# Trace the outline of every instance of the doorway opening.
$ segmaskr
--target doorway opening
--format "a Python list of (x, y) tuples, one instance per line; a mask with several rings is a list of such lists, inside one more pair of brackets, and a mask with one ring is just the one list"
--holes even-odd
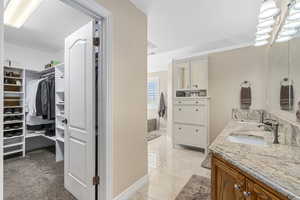
[[(101, 131), (107, 133), (102, 125), (106, 124), (105, 115), (107, 111), (103, 109), (103, 103), (97, 99), (105, 99), (106, 91), (103, 87), (107, 85), (104, 68), (105, 62), (104, 30), (105, 26), (104, 19), (92, 12), (87, 12), (82, 5), (72, 1), (49, 0), (31, 1), (39, 4), (26, 20), (20, 26), (7, 12), (15, 6), (26, 7), (26, 3), (19, 5), (13, 0), (5, 1), (4, 12), (5, 21), (4, 32), (3, 102), (3, 140), (4, 168), (4, 199), (41, 199), (45, 198), (54, 199), (104, 199), (108, 196), (106, 180), (107, 152), (98, 154), (98, 149), (103, 149), (102, 145), (111, 146), (96, 135)], [(103, 175), (105, 181), (100, 189), (99, 182), (99, 177)], [(14, 14), (20, 14), (21, 10)]]

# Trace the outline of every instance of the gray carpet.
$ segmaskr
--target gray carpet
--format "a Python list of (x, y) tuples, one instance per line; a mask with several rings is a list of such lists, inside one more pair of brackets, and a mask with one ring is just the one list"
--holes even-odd
[(63, 162), (55, 163), (55, 154), (48, 149), (43, 149), (27, 153), (25, 158), (20, 157), (16, 158), (9, 158), (4, 161), (4, 200), (76, 200), (69, 192), (64, 189), (64, 167)]
[(181, 191), (178, 195), (175, 200), (211, 200), (211, 182), (208, 178), (196, 175), (193, 175), (188, 182)]
[(202, 167), (207, 169), (211, 169), (211, 161), (212, 155), (210, 154), (208, 154), (201, 164)]

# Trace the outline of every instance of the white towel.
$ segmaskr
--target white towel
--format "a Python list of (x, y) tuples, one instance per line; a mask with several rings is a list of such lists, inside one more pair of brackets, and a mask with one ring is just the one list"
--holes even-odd
[(38, 87), (40, 80), (31, 80), (30, 82), (29, 80), (28, 86), (26, 100), (26, 111), (29, 113), (26, 115), (32, 116), (36, 116), (36, 96)]

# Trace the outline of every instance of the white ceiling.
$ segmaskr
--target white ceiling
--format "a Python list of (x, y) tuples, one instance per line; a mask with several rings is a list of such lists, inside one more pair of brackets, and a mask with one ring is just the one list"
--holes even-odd
[(134, 4), (144, 12), (148, 17), (148, 40), (158, 47), (155, 50), (158, 55), (153, 55), (149, 56), (150, 68), (158, 68), (158, 65), (165, 65), (165, 62), (160, 62), (158, 57), (162, 57), (162, 54), (168, 54), (173, 51), (180, 51), (184, 52), (184, 49), (188, 49), (189, 53), (203, 52), (226, 47), (239, 45), (252, 42), (255, 34), (259, 9), (262, 0), (175, 0), (131, 0)]
[(42, 50), (50, 52), (56, 52), (64, 48), (64, 40), (66, 36), (67, 36), (91, 20), (91, 18), (67, 5), (58, 0), (44, 0), (36, 11), (34, 12), (20, 29), (12, 28), (14, 27), (5, 26), (5, 41), (18, 45), (25, 46)]

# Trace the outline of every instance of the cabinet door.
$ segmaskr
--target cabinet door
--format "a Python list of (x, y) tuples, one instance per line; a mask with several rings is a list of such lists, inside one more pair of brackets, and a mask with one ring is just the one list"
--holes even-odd
[(183, 123), (200, 125), (205, 126), (206, 124), (206, 120), (205, 120), (207, 113), (206, 115), (206, 110), (205, 105), (193, 106), (188, 106), (182, 105), (184, 106), (174, 106), (174, 122)]
[(194, 59), (196, 60), (191, 60), (191, 88), (194, 89), (206, 89), (207, 91), (208, 85), (208, 67), (207, 60), (203, 59)]
[(207, 147), (207, 131), (206, 127), (196, 126), (179, 124), (175, 124), (174, 127), (174, 143), (177, 144), (188, 145), (196, 147), (205, 148)]
[(247, 180), (247, 189), (245, 195), (246, 200), (281, 200), (281, 199), (270, 192), (263, 187), (255, 183), (250, 180)]
[(245, 187), (246, 177), (241, 174), (223, 163), (215, 158), (213, 158), (212, 163), (212, 200), (245, 200), (243, 193), (244, 190), (245, 192)]
[(190, 87), (190, 71), (189, 62), (184, 62), (180, 63), (176, 63), (175, 66), (175, 89), (189, 89)]

